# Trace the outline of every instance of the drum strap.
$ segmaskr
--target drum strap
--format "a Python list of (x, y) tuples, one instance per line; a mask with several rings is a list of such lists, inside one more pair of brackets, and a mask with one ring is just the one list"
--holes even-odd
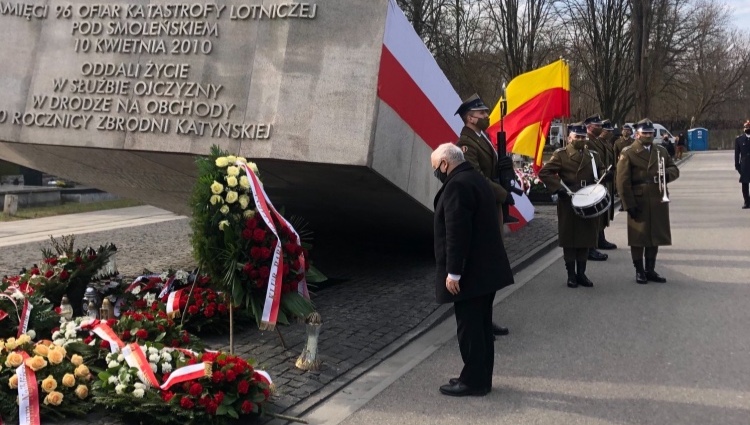
[(597, 167), (596, 166), (595, 159), (593, 153), (589, 152), (589, 154), (591, 158), (592, 165), (592, 169), (594, 174), (594, 178), (595, 182), (599, 180)]

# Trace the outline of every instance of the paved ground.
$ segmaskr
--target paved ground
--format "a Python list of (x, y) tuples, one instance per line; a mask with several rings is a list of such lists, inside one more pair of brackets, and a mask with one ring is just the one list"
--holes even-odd
[[(461, 369), (453, 320), (444, 321), (429, 334), (413, 342), (424, 347), (425, 359), (343, 422), (312, 414), (308, 417), (316, 424), (444, 424), (467, 423), (510, 424), (700, 424), (745, 425), (750, 423), (750, 311), (750, 247), (750, 211), (740, 209), (742, 201), (731, 152), (695, 154), (681, 169), (682, 177), (670, 186), (673, 246), (661, 248), (656, 269), (670, 280), (665, 284), (636, 285), (628, 248), (613, 251), (607, 263), (590, 264), (588, 276), (597, 284), (594, 288), (565, 288), (565, 273), (559, 249), (552, 252), (524, 272), (532, 273), (526, 283), (497, 305), (495, 312), (514, 332), (497, 342), (493, 392), (486, 397), (461, 399), (440, 396), (437, 389)], [(621, 247), (627, 246), (624, 216), (618, 214), (607, 236)], [(373, 380), (385, 382), (395, 379), (381, 373)], [(320, 407), (338, 402), (335, 398)], [(354, 381), (350, 394), (358, 387)]]
[[(273, 375), (279, 391), (273, 402), (274, 411), (300, 414), (373, 366), (450, 312), (434, 303), (434, 263), (431, 244), (422, 244), (362, 241), (361, 246), (340, 245), (340, 241), (324, 244), (319, 241), (312, 254), (317, 266), (336, 283), (318, 291), (314, 301), (324, 320), (320, 345), (323, 367), (319, 373), (304, 373), (293, 366), (306, 341), (304, 326), (298, 324), (281, 329), (289, 350), (282, 350), (276, 333), (263, 333), (254, 328), (242, 330), (236, 336), (235, 351), (252, 358)], [(112, 242), (118, 246), (117, 262), (120, 272), (126, 276), (137, 276), (145, 268), (156, 272), (170, 268), (192, 269), (194, 263), (191, 256), (189, 220), (149, 207), (135, 207), (110, 212), (90, 213), (47, 219), (0, 223), (0, 274), (16, 273), (20, 268), (40, 261), (40, 248), (47, 246), (48, 235), (77, 234), (77, 246)], [(517, 267), (532, 260), (536, 251), (556, 242), (556, 218), (553, 205), (538, 207), (536, 218), (524, 229), (506, 237), (510, 261)], [(95, 417), (82, 421), (65, 421), (66, 424), (113, 423), (110, 417)], [(205, 337), (214, 348), (227, 347), (228, 337)], [(498, 315), (498, 321), (506, 323), (505, 315)]]

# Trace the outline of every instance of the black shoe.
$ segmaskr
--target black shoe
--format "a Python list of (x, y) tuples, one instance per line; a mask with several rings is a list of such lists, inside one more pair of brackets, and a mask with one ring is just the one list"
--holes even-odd
[(493, 335), (502, 336), (508, 335), (509, 333), (509, 329), (504, 327), (502, 327), (494, 323), (492, 325), (492, 331)]
[(577, 272), (576, 273), (576, 280), (579, 285), (585, 287), (592, 287), (594, 286), (593, 282), (589, 280), (585, 274), (586, 268), (586, 261), (576, 261)]
[(483, 396), (489, 393), (491, 391), (486, 388), (473, 388), (468, 386), (458, 381), (453, 384), (442, 385), (439, 389), (440, 392), (445, 395), (457, 397), (470, 396)]
[(617, 245), (605, 240), (599, 242), (599, 244), (598, 248), (604, 250), (612, 250), (617, 249)]
[[(459, 383), (459, 378), (451, 378), (449, 381), (449, 385), (453, 386)], [(488, 393), (491, 392), (491, 387), (485, 387), (485, 389)]]
[(565, 264), (567, 272), (567, 286), (570, 288), (577, 288), (578, 286), (575, 269), (575, 262), (566, 262)]
[(742, 207), (742, 209), (750, 209), (750, 204), (744, 204)]
[(654, 271), (656, 259), (655, 258), (651, 259), (647, 258), (646, 260), (645, 277), (649, 281), (660, 283), (666, 283), (668, 280)]
[(588, 259), (594, 261), (605, 261), (608, 259), (608, 255), (600, 252), (595, 249), (591, 248), (593, 249), (589, 249)]
[(644, 268), (642, 260), (634, 260), (633, 263), (635, 267), (636, 271), (636, 282), (639, 284), (647, 284), (648, 282)]

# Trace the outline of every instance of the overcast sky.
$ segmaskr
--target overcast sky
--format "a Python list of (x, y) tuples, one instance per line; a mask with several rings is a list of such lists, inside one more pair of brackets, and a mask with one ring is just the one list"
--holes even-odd
[(732, 16), (732, 20), (735, 25), (740, 29), (746, 29), (750, 32), (750, 0), (724, 0), (733, 10)]

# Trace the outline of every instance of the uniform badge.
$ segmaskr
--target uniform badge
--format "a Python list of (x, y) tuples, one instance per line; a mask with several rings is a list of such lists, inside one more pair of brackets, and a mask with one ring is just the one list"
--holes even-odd
[(468, 150), (468, 146), (464, 145), (460, 147), (462, 148), (461, 149), (463, 153), (466, 153)]

